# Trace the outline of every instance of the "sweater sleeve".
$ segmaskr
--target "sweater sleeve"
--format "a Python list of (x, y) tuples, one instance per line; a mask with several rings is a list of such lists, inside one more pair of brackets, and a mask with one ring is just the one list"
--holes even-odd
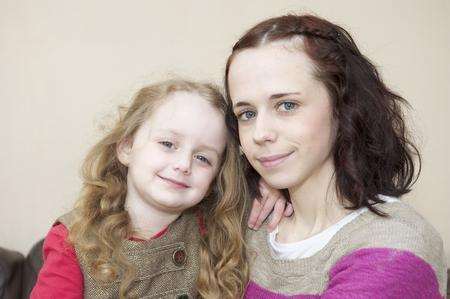
[(327, 288), (320, 298), (329, 299), (342, 298), (444, 298), (439, 292), (439, 286), (437, 277), (432, 267), (425, 261), (419, 257), (408, 251), (386, 248), (369, 248), (358, 250), (343, 258), (330, 270), (329, 283)]
[(40, 298), (50, 298), (83, 299), (83, 278), (80, 266), (77, 260), (74, 248), (66, 241), (68, 234), (67, 228), (62, 224), (58, 224), (51, 228), (45, 239), (43, 246), (43, 254), (44, 262), (38, 276), (36, 284), (30, 296), (31, 299)]

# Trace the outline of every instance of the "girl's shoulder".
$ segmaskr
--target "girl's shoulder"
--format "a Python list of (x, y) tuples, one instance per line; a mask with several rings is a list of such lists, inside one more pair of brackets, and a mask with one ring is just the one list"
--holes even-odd
[(78, 211), (79, 210), (74, 209), (62, 215), (56, 219), (53, 225), (54, 226), (56, 226), (60, 224), (63, 224), (66, 229), (70, 227), (75, 221), (77, 219)]
[(48, 232), (45, 238), (43, 245), (43, 252), (44, 260), (49, 255), (53, 255), (58, 254), (64, 255), (67, 259), (62, 260), (76, 260), (76, 254), (74, 246), (68, 241), (69, 231), (65, 224), (59, 222), (55, 222)]
[(50, 243), (59, 242), (67, 242), (67, 240), (69, 232), (68, 228), (63, 223), (57, 222), (50, 228), (45, 239), (44, 244), (47, 243), (52, 242)]

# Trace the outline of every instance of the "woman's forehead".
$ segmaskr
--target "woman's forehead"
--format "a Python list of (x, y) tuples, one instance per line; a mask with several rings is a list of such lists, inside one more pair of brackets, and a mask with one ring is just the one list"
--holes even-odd
[(233, 102), (237, 99), (242, 99), (255, 96), (266, 96), (270, 94), (299, 92), (299, 88), (305, 88), (312, 83), (313, 78), (312, 73), (314, 68), (312, 63), (308, 56), (301, 50), (294, 51), (285, 48), (282, 43), (273, 43), (261, 47), (246, 49), (237, 54), (234, 58), (230, 66), (228, 77), (229, 91)]

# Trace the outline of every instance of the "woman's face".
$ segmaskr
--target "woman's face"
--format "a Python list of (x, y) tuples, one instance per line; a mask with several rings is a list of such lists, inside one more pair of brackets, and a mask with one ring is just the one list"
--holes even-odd
[(289, 47), (287, 42), (274, 42), (257, 48), (246, 49), (235, 55), (230, 66), (228, 77), (229, 90), (234, 112), (238, 119), (239, 136), (242, 148), (248, 160), (255, 169), (269, 184), (278, 189), (299, 187), (310, 181), (328, 179), (334, 170), (331, 151), (335, 137), (335, 126), (332, 115), (331, 101), (324, 85), (313, 77), (313, 64), (303, 51)]

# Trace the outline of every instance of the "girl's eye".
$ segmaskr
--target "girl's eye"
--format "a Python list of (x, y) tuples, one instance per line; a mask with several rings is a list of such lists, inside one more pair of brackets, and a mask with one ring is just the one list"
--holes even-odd
[(297, 108), (298, 104), (288, 101), (286, 101), (279, 104), (278, 107), (281, 111), (291, 111)]
[(197, 155), (194, 157), (203, 163), (207, 163), (205, 164), (211, 165), (210, 161), (205, 157), (201, 155)]
[(251, 119), (252, 117), (253, 119), (256, 115), (257, 114), (253, 111), (247, 110), (249, 111), (244, 111), (238, 114), (238, 120), (246, 121)]
[(158, 142), (165, 147), (169, 148), (170, 149), (174, 147), (174, 144), (172, 142), (168, 141), (160, 141), (162, 142)]

